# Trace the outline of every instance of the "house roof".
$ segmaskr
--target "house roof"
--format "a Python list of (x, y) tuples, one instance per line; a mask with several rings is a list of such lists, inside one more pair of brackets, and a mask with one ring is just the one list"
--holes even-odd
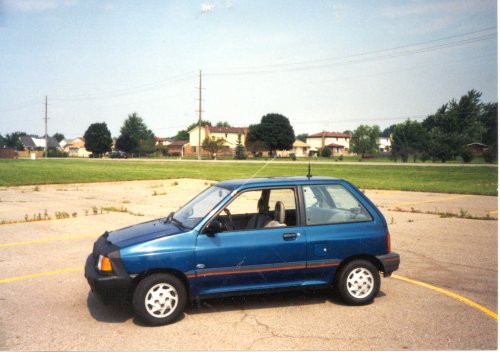
[(322, 132), (310, 135), (309, 134), (307, 138), (323, 138), (323, 136), (326, 138), (351, 138), (351, 136), (352, 135), (338, 132), (330, 132), (324, 131)]
[[(240, 134), (247, 133), (248, 131), (248, 127), (220, 127), (214, 126), (202, 125), (201, 127), (207, 130), (207, 128), (210, 133), (229, 133)], [(197, 128), (199, 127), (197, 125), (192, 128), (192, 129), (187, 132), (190, 133)]]
[(33, 137), (26, 136), (23, 136), (19, 137), (20, 142), (22, 143), (25, 148), (37, 148), (37, 147), (32, 138)]
[(293, 142), (293, 147), (309, 147), (311, 146), (306, 143), (300, 140), (295, 140), (294, 144)]
[(237, 134), (244, 133), (248, 131), (248, 128), (246, 127), (222, 127), (212, 126), (208, 126), (208, 129), (210, 133), (233, 133)]
[[(45, 146), (45, 138), (39, 138), (28, 136), (21, 136), (23, 137), (19, 137), (19, 139), (25, 148), (29, 149), (40, 148), (44, 148)], [(48, 137), (47, 142), (48, 142), (48, 146), (54, 148), (60, 148), (60, 146), (56, 139), (53, 137)]]
[(467, 147), (471, 147), (473, 146), (485, 148), (488, 147), (487, 145), (482, 143), (476, 142), (472, 143), (466, 145)]
[(330, 144), (325, 147), (336, 148), (344, 148), (345, 146), (333, 143)]
[(187, 140), (177, 140), (179, 141), (174, 141), (168, 146), (171, 147), (182, 147), (190, 142)]
[(168, 138), (166, 138), (154, 136), (155, 141), (160, 142), (172, 142), (172, 139)]

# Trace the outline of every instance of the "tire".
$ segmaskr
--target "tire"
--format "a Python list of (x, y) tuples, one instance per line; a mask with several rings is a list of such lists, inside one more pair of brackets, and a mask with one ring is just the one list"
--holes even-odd
[(335, 279), (335, 287), (344, 302), (350, 305), (364, 305), (372, 302), (380, 290), (380, 275), (376, 267), (370, 262), (366, 260), (354, 260), (341, 267)]
[(133, 296), (133, 306), (135, 315), (145, 323), (152, 326), (165, 325), (174, 322), (183, 313), (187, 300), (187, 295), (185, 285), (176, 277), (169, 274), (159, 273), (161, 274), (153, 274), (140, 281), (135, 290)]

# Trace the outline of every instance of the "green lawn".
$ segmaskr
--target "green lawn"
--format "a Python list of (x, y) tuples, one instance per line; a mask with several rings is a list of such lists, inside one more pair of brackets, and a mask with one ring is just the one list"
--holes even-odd
[[(271, 176), (294, 176), (307, 174), (307, 164), (300, 164), (271, 162), (267, 163), (249, 162), (232, 163), (216, 162), (172, 161), (94, 160), (90, 159), (82, 160), (43, 159), (33, 160), (0, 160), (0, 186), (73, 183), (176, 178), (193, 178), (213, 180)], [(341, 165), (335, 163), (317, 164), (312, 162), (312, 175), (337, 177), (349, 180), (360, 188), (369, 189), (382, 189), (492, 195), (497, 195), (498, 179), (498, 168), (476, 166), (472, 167), (454, 166), (394, 166), (357, 164)]]

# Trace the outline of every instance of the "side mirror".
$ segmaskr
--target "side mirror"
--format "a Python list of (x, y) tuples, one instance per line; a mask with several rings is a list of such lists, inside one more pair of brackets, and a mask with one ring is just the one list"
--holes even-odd
[(209, 236), (213, 236), (217, 233), (223, 232), (225, 229), (225, 228), (222, 222), (218, 220), (213, 220), (206, 228), (204, 232), (206, 234)]

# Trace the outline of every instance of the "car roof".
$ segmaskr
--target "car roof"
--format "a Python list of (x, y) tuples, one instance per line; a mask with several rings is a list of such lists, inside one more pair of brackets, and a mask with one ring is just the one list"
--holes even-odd
[(302, 185), (324, 183), (329, 183), (335, 181), (345, 181), (338, 178), (312, 176), (314, 177), (298, 176), (291, 176), (289, 177), (274, 177), (262, 178), (240, 179), (229, 180), (220, 182), (215, 185), (217, 186), (229, 189), (241, 189), (257, 187), (274, 186), (285, 186)]

